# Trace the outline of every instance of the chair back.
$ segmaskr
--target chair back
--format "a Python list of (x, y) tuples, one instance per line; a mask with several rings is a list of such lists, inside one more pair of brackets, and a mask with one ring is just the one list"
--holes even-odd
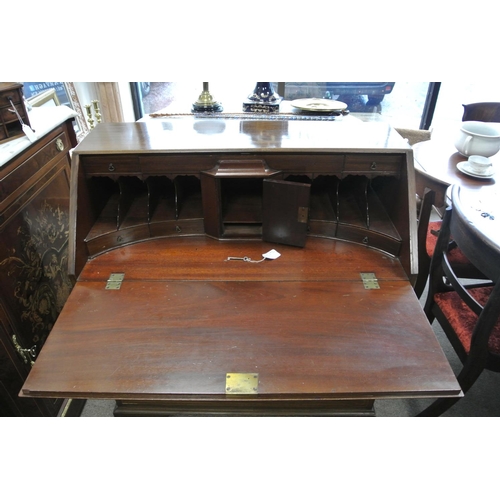
[(414, 291), (419, 299), (422, 294), (426, 286), (429, 271), (430, 261), (431, 259), (426, 249), (429, 227), (430, 220), (434, 202), (435, 192), (425, 187), (424, 193), (420, 200), (420, 204), (417, 225), (417, 239), (418, 261), (418, 272), (413, 285)]
[[(486, 368), (500, 373), (500, 248), (482, 234), (468, 217), (460, 198), (460, 187), (454, 184), (451, 195), (451, 205), (445, 211), (430, 267), (429, 291), (424, 308), (424, 312), (431, 323), (437, 319), (463, 365), (462, 369), (456, 377), (465, 395)], [(478, 269), (484, 274), (485, 281), (468, 282), (460, 279), (451, 263), (451, 254), (454, 246)], [(460, 398), (439, 398), (419, 414), (419, 416), (438, 416), (455, 404)], [(452, 236), (453, 242), (449, 243)]]
[[(470, 326), (472, 332), (470, 346), (463, 350), (455, 348), (459, 356), (464, 361), (466, 352), (470, 356), (474, 351), (474, 358), (481, 357), (488, 358), (488, 341), (491, 334), (500, 317), (500, 249), (484, 236), (466, 216), (459, 195), (460, 187), (454, 184), (451, 195), (452, 204), (446, 209), (431, 263), (430, 272), (429, 292), (424, 309), (429, 320), (432, 321), (434, 316), (433, 309), (435, 302), (440, 295), (452, 291), (456, 292), (465, 305), (477, 315)], [(488, 282), (468, 283), (459, 278), (450, 263), (449, 256), (452, 246), (449, 241), (451, 237), (460, 250), (484, 276)], [(449, 334), (449, 329), (442, 325), (452, 344), (455, 344)], [(458, 307), (457, 311), (462, 307), (455, 304), (454, 308)], [(449, 318), (454, 316), (449, 313)]]
[(472, 121), (495, 122), (500, 122), (500, 102), (477, 102), (479, 103), (474, 103), (463, 105), (464, 111), (462, 118), (462, 121)]

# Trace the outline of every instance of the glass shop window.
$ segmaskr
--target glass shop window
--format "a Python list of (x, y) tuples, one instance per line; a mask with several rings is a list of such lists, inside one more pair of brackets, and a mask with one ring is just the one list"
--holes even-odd
[[(272, 82), (274, 91), (287, 100), (307, 98), (323, 98), (337, 100), (348, 104), (348, 110), (364, 121), (385, 121), (396, 127), (419, 129), (429, 87), (429, 82)], [(133, 91), (136, 97), (136, 111), (137, 119), (149, 114), (158, 112), (173, 113), (190, 113), (193, 103), (197, 101), (203, 90), (203, 82), (134, 82)], [(209, 81), (209, 91), (213, 99), (221, 104), (225, 112), (238, 113), (242, 112), (242, 104), (254, 90), (257, 82)]]

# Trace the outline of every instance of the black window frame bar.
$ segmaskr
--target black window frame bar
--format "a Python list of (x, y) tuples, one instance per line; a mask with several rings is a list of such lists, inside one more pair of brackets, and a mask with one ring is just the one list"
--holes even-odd
[(429, 85), (420, 124), (420, 129), (429, 130), (430, 126), (431, 126), (441, 86), (441, 82), (430, 82)]

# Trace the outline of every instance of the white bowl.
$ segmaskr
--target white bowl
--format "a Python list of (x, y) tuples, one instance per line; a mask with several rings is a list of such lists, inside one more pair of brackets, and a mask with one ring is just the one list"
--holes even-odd
[(493, 156), (500, 151), (500, 124), (480, 122), (476, 121), (471, 121), (467, 122), (463, 122), (458, 136), (455, 142), (455, 147), (462, 155), (466, 156), (477, 155), (487, 157)]

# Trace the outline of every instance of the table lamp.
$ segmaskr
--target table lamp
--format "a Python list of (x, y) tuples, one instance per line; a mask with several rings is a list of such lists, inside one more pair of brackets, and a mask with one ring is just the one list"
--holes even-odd
[(223, 110), (221, 103), (215, 101), (209, 91), (209, 87), (208, 82), (203, 82), (203, 90), (198, 99), (192, 106), (192, 112), (196, 113), (203, 112), (222, 112)]

